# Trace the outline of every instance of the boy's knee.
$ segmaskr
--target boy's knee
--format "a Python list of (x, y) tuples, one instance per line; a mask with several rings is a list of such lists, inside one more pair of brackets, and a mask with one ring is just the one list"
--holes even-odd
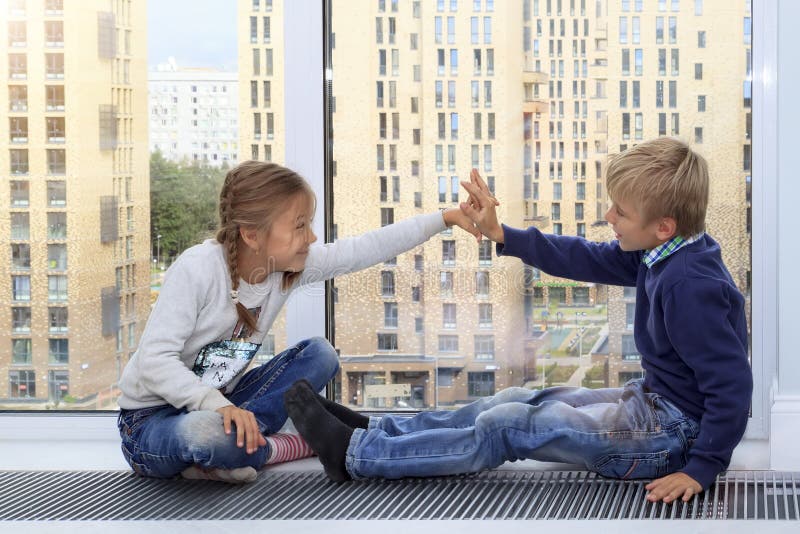
[(494, 395), (492, 404), (499, 405), (501, 404), (514, 402), (521, 403), (527, 403), (530, 399), (534, 397), (536, 393), (532, 390), (521, 387), (511, 387), (502, 390)]

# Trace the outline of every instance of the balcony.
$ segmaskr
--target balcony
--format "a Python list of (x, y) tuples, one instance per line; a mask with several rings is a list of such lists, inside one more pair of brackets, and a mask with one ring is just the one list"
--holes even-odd
[(523, 70), (523, 83), (528, 84), (540, 84), (547, 83), (549, 76), (547, 73), (530, 69)]
[(590, 77), (597, 79), (608, 79), (608, 60), (605, 58), (596, 58), (594, 62), (590, 66)]
[(531, 226), (541, 229), (546, 228), (550, 223), (550, 217), (543, 215), (538, 215), (528, 214), (523, 217), (523, 220)]
[(545, 114), (549, 111), (549, 106), (547, 101), (540, 99), (535, 99), (531, 97), (525, 97), (523, 104), (523, 113), (534, 113)]

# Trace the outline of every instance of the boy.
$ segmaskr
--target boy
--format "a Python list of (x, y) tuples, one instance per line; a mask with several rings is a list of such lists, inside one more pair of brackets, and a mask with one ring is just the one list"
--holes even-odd
[(661, 138), (640, 144), (610, 160), (607, 171), (607, 188), (613, 204), (605, 215), (617, 238), (609, 243), (596, 243), (572, 236), (543, 235), (538, 229), (517, 230), (498, 223), (493, 199), (485, 183), (473, 169), (471, 183), (461, 182), (470, 194), (470, 203), (460, 206), (484, 235), (497, 243), (498, 254), (517, 257), (551, 275), (589, 282), (637, 287), (634, 336), (646, 375), (619, 388), (592, 390), (580, 388), (556, 387), (535, 391), (513, 387), (454, 411), (424, 412), (410, 418), (388, 416), (378, 419), (336, 417), (337, 410), (301, 382), (286, 393), (286, 407), (298, 430), (319, 455), (328, 476), (334, 480), (377, 477), (434, 476), (478, 471), (522, 458), (582, 464), (605, 477), (654, 479), (647, 487), (649, 500), (671, 502), (680, 496), (685, 501), (707, 488), (729, 463), (732, 451), (743, 435), (747, 422), (753, 382), (747, 356), (748, 338), (743, 299), (721, 259), (719, 245), (704, 232), (708, 192), (708, 169), (703, 158), (675, 139)]

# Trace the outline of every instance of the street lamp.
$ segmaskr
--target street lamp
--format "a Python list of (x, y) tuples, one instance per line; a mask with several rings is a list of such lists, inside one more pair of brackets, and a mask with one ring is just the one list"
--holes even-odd
[(584, 335), (586, 328), (579, 326), (579, 317), (583, 316), (584, 317), (586, 316), (586, 312), (576, 312), (576, 329), (579, 329), (578, 336), (579, 334), (579, 355), (578, 353), (579, 360), (579, 364), (582, 357), (582, 339)]
[(157, 236), (157, 251), (156, 262), (157, 268), (160, 268), (160, 240), (162, 236), (163, 235), (159, 234)]

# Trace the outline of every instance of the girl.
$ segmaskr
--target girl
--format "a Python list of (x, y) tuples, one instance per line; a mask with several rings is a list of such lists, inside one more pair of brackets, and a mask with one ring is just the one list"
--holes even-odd
[(413, 248), (455, 223), (480, 239), (480, 233), (459, 209), (423, 215), (353, 238), (321, 246), (311, 228), (316, 199), (308, 183), (295, 172), (275, 164), (247, 161), (228, 172), (220, 194), (220, 227), (215, 238), (186, 250), (170, 268), (137, 349), (122, 374), (119, 425), (125, 459), (138, 474), (155, 477), (172, 477), (180, 473), (186, 477), (238, 482), (254, 480), (258, 469), (278, 453), (275, 441), (268, 443), (268, 436), (280, 430), (287, 418), (282, 395), (297, 380), (306, 379), (315, 390), (320, 390), (337, 374), (338, 362), (334, 348), (323, 338), (307, 339), (281, 353), (265, 364), (245, 372), (292, 289), (374, 265)]

